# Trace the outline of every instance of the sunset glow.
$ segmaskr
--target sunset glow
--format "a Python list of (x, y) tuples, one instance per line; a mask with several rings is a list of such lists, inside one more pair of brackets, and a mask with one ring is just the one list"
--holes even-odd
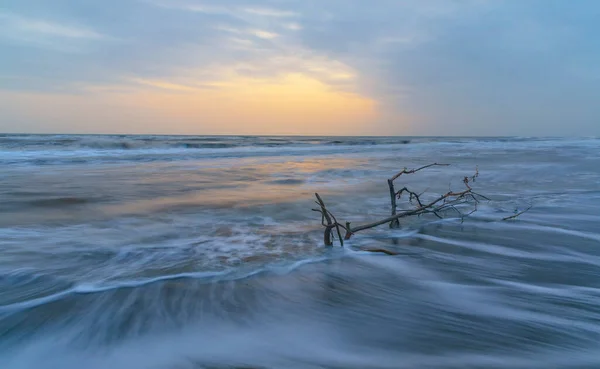
[(600, 95), (597, 68), (600, 56), (594, 35), (598, 5), (572, 6), (566, 1), (549, 8), (539, 1), (386, 1), (378, 6), (358, 0), (320, 2), (304, 1), (268, 1), (164, 0), (82, 2), (66, 0), (57, 4), (49, 2), (13, 2), (0, 10), (0, 54), (4, 57), (0, 67), (0, 132), (217, 134), (378, 135), (531, 135), (600, 134), (597, 118), (600, 110), (593, 97)]
[[(377, 120), (377, 105), (375, 101), (353, 93), (337, 90), (313, 78), (300, 74), (287, 74), (278, 79), (258, 79), (242, 78), (214, 83), (212, 88), (197, 88), (160, 80), (137, 80), (137, 86), (90, 86), (85, 94), (75, 95), (58, 94), (54, 95), (32, 94), (6, 95), (4, 101), (9, 101), (12, 106), (18, 105), (23, 107), (28, 119), (69, 121), (85, 132), (95, 128), (99, 132), (126, 132), (132, 129), (141, 133), (159, 133), (192, 134), (200, 129), (207, 134), (258, 134), (333, 135), (345, 132), (366, 132), (369, 124)], [(140, 124), (138, 115), (124, 114), (124, 112), (143, 112), (145, 119)], [(35, 110), (25, 110), (25, 106), (37, 106)]]
[[(361, 130), (361, 126), (377, 118), (375, 101), (354, 94), (335, 90), (317, 80), (298, 74), (289, 74), (277, 80), (268, 81), (245, 79), (229, 81), (222, 86), (215, 89), (190, 91), (182, 89), (180, 94), (160, 92), (143, 92), (134, 95), (124, 96), (128, 104), (155, 111), (175, 118), (175, 122), (180, 122), (182, 131), (193, 131), (194, 127), (203, 124), (208, 131), (217, 133), (264, 134), (333, 134), (349, 130), (355, 132)], [(158, 82), (156, 86), (166, 86)]]

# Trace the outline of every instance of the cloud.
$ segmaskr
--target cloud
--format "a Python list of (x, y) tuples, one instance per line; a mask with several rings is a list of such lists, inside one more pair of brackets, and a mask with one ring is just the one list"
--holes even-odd
[(354, 94), (333, 90), (316, 79), (299, 74), (290, 74), (277, 78), (263, 79), (238, 77), (219, 84), (216, 90), (203, 89), (159, 80), (137, 80), (138, 86), (127, 89), (90, 86), (88, 95), (13, 93), (0, 92), (0, 108), (3, 112), (3, 132), (26, 132), (32, 130), (39, 132), (113, 133), (182, 134), (197, 134), (200, 127), (203, 134), (271, 134), (332, 135), (348, 131), (367, 134), (368, 123), (377, 120), (376, 102)]
[(266, 39), (273, 39), (279, 36), (278, 35), (278, 34), (272, 32), (261, 30), (254, 30), (250, 32), (250, 33), (259, 38)]
[(226, 14), (240, 18), (254, 17), (267, 18), (289, 18), (298, 17), (300, 14), (296, 12), (273, 7), (247, 6), (254, 2), (234, 1), (224, 1), (220, 2), (210, 1), (206, 2), (188, 1), (155, 1), (150, 4), (166, 8), (184, 10), (194, 12), (198, 12), (210, 14)]
[[(392, 117), (386, 125), (388, 133), (395, 130), (393, 115), (405, 113), (415, 118), (408, 132), (419, 134), (483, 135), (492, 134), (556, 135), (589, 132), (600, 133), (600, 125), (595, 126), (600, 110), (597, 104), (591, 104), (590, 97), (600, 93), (600, 86), (589, 77), (577, 76), (572, 71), (589, 71), (591, 65), (600, 63), (600, 47), (593, 41), (600, 28), (593, 20), (600, 10), (600, 4), (593, 2), (576, 3), (533, 1), (472, 1), (384, 2), (378, 7), (361, 11), (357, 1), (346, 7), (332, 0), (331, 6), (319, 9), (325, 15), (305, 16), (305, 27), (302, 34), (304, 44), (307, 48), (320, 51), (358, 70), (361, 74), (362, 90), (384, 104)], [(577, 127), (573, 129), (566, 122)]]
[(18, 45), (25, 44), (41, 48), (48, 48), (60, 51), (79, 51), (93, 42), (101, 40), (108, 39), (108, 37), (87, 27), (49, 21), (42, 19), (26, 17), (16, 14), (8, 12), (0, 12), (0, 26), (3, 30), (0, 39), (5, 42)]
[(352, 94), (376, 103), (379, 114), (370, 127), (372, 134), (516, 134), (600, 134), (600, 104), (595, 103), (595, 96), (600, 96), (600, 48), (597, 43), (599, 3), (592, 1), (569, 2), (534, 0), (439, 0), (417, 1), (379, 0), (376, 5), (360, 0), (203, 0), (107, 0), (99, 2), (27, 0), (10, 4), (0, 15), (0, 54), (0, 87), (5, 90), (32, 93), (55, 93), (88, 94), (92, 91), (159, 91), (166, 94), (188, 94), (231, 87), (232, 81), (261, 81), (272, 84), (294, 75), (322, 84), (327, 91)]
[(227, 7), (204, 5), (173, 5), (166, 3), (158, 3), (157, 5), (167, 8), (184, 10), (188, 11), (195, 12), (210, 14), (227, 14), (231, 12)]
[(6, 22), (5, 27), (9, 28), (9, 33), (27, 33), (38, 34), (41, 36), (62, 37), (71, 38), (96, 39), (101, 39), (105, 37), (98, 33), (88, 29), (82, 28), (71, 27), (60, 24), (48, 22), (41, 20), (24, 18), (16, 15), (0, 13), (0, 19), (2, 19)]
[(284, 27), (290, 30), (297, 31), (301, 30), (303, 27), (298, 23), (293, 22), (291, 23), (287, 23), (283, 24)]
[(276, 9), (268, 8), (246, 8), (242, 9), (247, 13), (261, 16), (281, 18), (296, 17), (300, 14), (290, 11), (285, 11)]

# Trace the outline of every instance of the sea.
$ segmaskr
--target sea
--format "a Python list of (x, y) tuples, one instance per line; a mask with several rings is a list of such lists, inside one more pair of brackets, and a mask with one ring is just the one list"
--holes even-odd
[[(0, 135), (0, 369), (82, 369), (447, 368), (600, 368), (600, 138), (488, 137), (312, 137), (57, 135)], [(386, 218), (391, 212), (387, 179), (406, 168), (416, 168), (432, 163), (446, 164), (399, 177), (396, 186), (407, 186), (427, 198), (464, 188), (463, 177), (479, 173), (472, 188), (489, 199), (477, 203), (477, 211), (465, 218), (450, 210), (440, 219), (433, 215), (403, 218), (397, 230), (386, 225), (357, 233), (342, 245), (325, 246), (320, 214), (314, 211), (315, 193), (319, 193), (336, 219), (358, 225)], [(401, 211), (413, 207), (404, 197), (399, 204)], [(396, 255), (373, 253), (368, 249), (385, 249)], [(530, 209), (514, 219), (503, 219)]]

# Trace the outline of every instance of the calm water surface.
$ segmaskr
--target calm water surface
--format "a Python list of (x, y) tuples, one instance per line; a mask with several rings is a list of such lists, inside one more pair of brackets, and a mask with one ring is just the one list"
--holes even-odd
[[(0, 367), (4, 369), (47, 368), (176, 369), (197, 368), (600, 368), (600, 139), (486, 138), (416, 138), (61, 136), (2, 135), (0, 139)], [(451, 163), (451, 167), (437, 167), (400, 181), (435, 194), (461, 188), (461, 178), (480, 168), (475, 188), (493, 199), (467, 220), (426, 218), (405, 220), (400, 230), (382, 228), (358, 234), (345, 248), (324, 248), (318, 214), (312, 212), (314, 192), (320, 192), (336, 216), (357, 224), (389, 214), (386, 179), (404, 167), (416, 167), (433, 162)], [(375, 255), (360, 251), (368, 246), (398, 251), (398, 256)], [(514, 222), (498, 221), (531, 204), (533, 208)]]

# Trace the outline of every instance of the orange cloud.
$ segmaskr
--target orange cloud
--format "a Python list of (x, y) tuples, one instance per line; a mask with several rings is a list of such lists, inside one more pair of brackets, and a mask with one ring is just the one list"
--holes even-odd
[(27, 119), (39, 121), (45, 126), (58, 124), (62, 131), (95, 132), (198, 134), (246, 134), (269, 135), (281, 134), (308, 135), (334, 135), (367, 134), (371, 125), (378, 119), (377, 102), (354, 93), (340, 91), (313, 78), (300, 74), (288, 74), (279, 78), (266, 80), (238, 77), (212, 84), (213, 88), (201, 88), (159, 80), (136, 80), (138, 87), (126, 89), (116, 86), (90, 87), (87, 95), (13, 95), (11, 105), (35, 105), (35, 109), (18, 109), (22, 111), (27, 110)]

